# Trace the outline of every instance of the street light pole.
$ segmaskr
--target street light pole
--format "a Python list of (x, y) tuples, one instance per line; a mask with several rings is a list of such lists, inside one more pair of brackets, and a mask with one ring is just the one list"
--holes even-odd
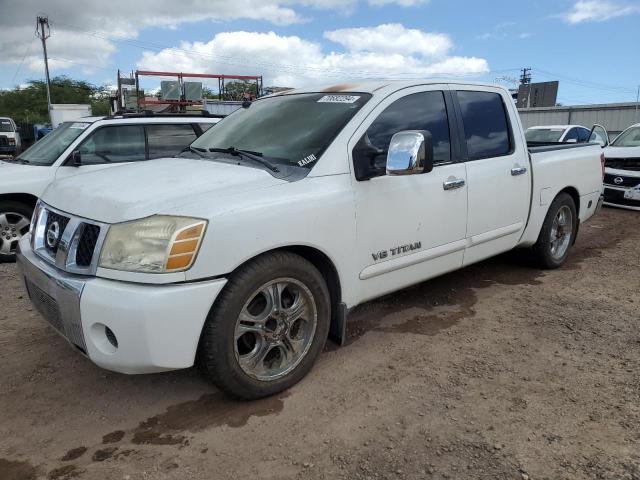
[(50, 82), (50, 77), (49, 72), (47, 50), (46, 45), (46, 41), (50, 36), (50, 29), (48, 21), (48, 17), (37, 16), (37, 21), (36, 36), (41, 39), (43, 49), (45, 69), (46, 81), (47, 102), (49, 115), (50, 115), (51, 105)]

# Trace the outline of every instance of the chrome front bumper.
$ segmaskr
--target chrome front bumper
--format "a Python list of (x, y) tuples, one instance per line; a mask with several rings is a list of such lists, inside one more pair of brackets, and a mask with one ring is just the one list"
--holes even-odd
[[(17, 265), (30, 299), (43, 318), (55, 328), (57, 332), (86, 354), (87, 348), (81, 322), (80, 305), (80, 298), (86, 282), (76, 274), (72, 276), (59, 270), (40, 258), (29, 248), (18, 248), (17, 257)], [(23, 239), (21, 243), (27, 240)]]

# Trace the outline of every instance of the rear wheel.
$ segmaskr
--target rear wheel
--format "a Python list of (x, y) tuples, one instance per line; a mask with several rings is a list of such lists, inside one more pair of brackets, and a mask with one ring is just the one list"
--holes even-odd
[(577, 218), (575, 202), (571, 196), (565, 193), (561, 193), (555, 198), (550, 207), (545, 218), (538, 240), (533, 248), (539, 263), (545, 268), (553, 269), (559, 267), (566, 261), (570, 248), (574, 242), (575, 238), (577, 223)]
[(33, 208), (23, 203), (12, 201), (0, 201), (0, 262), (11, 262), (15, 261), (15, 255), (19, 240), (26, 234), (29, 230)]
[(232, 275), (209, 315), (201, 337), (198, 362), (200, 366), (216, 385), (231, 395), (243, 399), (254, 399), (274, 394), (292, 386), (306, 375), (322, 350), (327, 338), (330, 322), (330, 298), (326, 284), (320, 272), (309, 262), (300, 256), (287, 252), (278, 252), (262, 256), (242, 267)]

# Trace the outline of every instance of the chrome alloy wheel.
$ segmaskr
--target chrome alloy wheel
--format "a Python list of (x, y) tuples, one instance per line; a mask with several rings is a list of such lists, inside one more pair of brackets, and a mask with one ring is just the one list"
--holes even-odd
[(14, 255), (19, 241), (23, 235), (29, 231), (30, 223), (30, 219), (21, 214), (13, 212), (0, 213), (0, 255)]
[(309, 289), (301, 282), (292, 278), (279, 278), (266, 283), (253, 292), (245, 304), (237, 320), (235, 330), (235, 357), (242, 370), (251, 377), (261, 381), (273, 381), (286, 375), (296, 368), (308, 352), (316, 332), (318, 312), (314, 297)]
[(572, 210), (564, 204), (558, 211), (553, 221), (550, 236), (551, 256), (556, 259), (560, 259), (563, 258), (569, 246), (572, 239), (573, 227)]

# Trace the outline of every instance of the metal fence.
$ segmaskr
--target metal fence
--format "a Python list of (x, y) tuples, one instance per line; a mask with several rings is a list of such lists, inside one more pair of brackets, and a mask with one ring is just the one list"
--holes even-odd
[(525, 129), (537, 125), (566, 125), (571, 124), (582, 125), (588, 128), (597, 123), (604, 126), (612, 139), (633, 123), (640, 123), (640, 109), (635, 101), (634, 103), (599, 104), (574, 106), (547, 107), (519, 109), (520, 116)]

